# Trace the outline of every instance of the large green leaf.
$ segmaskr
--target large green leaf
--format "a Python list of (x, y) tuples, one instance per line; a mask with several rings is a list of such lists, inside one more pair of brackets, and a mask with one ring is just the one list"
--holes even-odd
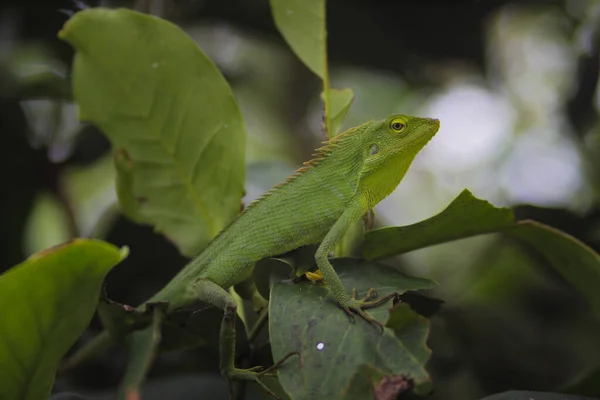
[(294, 52), (307, 67), (323, 80), (323, 92), (321, 96), (325, 104), (325, 124), (327, 137), (331, 138), (337, 134), (353, 98), (353, 94), (350, 89), (334, 90), (330, 88), (327, 57), (326, 0), (270, 0), (273, 18), (278, 29), (288, 44)]
[(496, 232), (501, 229), (513, 226), (514, 218), (512, 210), (505, 208), (497, 208), (488, 202), (477, 198), (465, 189), (448, 207), (438, 214), (430, 218), (412, 225), (397, 227), (389, 227), (373, 230), (367, 233), (363, 246), (363, 255), (368, 259), (378, 259), (392, 256), (418, 249), (450, 241), (487, 233)]
[(559, 230), (534, 221), (519, 221), (514, 228), (507, 230), (506, 234), (538, 252), (568, 281), (584, 295), (590, 303), (595, 314), (600, 321), (600, 256), (587, 246), (575, 238)]
[(390, 311), (390, 316), (387, 322), (386, 326), (392, 329), (395, 333), (397, 337), (405, 346), (408, 352), (410, 352), (413, 358), (423, 365), (427, 362), (432, 351), (427, 347), (426, 342), (429, 329), (429, 321), (424, 317), (411, 310), (411, 308), (405, 303), (399, 304)]
[(270, 4), (275, 24), (280, 32), (294, 52), (307, 67), (322, 79), (326, 79), (327, 71), (325, 17), (326, 19), (325, 0), (271, 0)]
[(0, 379), (1, 397), (8, 399), (43, 399), (49, 396), (59, 361), (82, 333), (92, 317), (98, 301), (102, 281), (109, 270), (126, 256), (127, 248), (120, 250), (110, 244), (96, 240), (77, 239), (65, 244), (37, 253), (0, 276), (0, 350)]
[[(363, 364), (357, 370), (346, 387), (343, 398), (348, 400), (355, 399), (365, 400), (394, 399), (400, 394), (414, 388), (415, 380), (403, 371), (386, 372), (369, 364)], [(391, 310), (386, 326), (393, 330), (398, 340), (398, 345), (402, 347), (402, 352), (410, 361), (403, 361), (410, 365), (415, 363), (422, 366), (426, 364), (431, 353), (426, 344), (429, 328), (429, 321), (425, 318), (412, 311), (408, 304), (400, 303)], [(429, 381), (426, 385), (421, 384), (418, 390), (424, 394), (430, 387)]]
[[(278, 283), (273, 286), (269, 305), (270, 317), (269, 321), (271, 342), (274, 360), (278, 360), (291, 351), (299, 351), (301, 356), (298, 360), (290, 359), (279, 370), (280, 383), (295, 400), (318, 398), (343, 399), (344, 389), (355, 372), (364, 364), (369, 364), (387, 373), (411, 377), (420, 388), (426, 386), (429, 378), (424, 369), (422, 341), (415, 340), (415, 335), (409, 335), (410, 340), (406, 341), (387, 327), (383, 333), (377, 328), (358, 317), (353, 322), (328, 295), (328, 290), (324, 285), (305, 283), (300, 284)], [(407, 276), (390, 267), (358, 259), (343, 258), (331, 260), (348, 292), (355, 288), (362, 297), (373, 286), (382, 297), (394, 291), (402, 292), (433, 287), (435, 283), (426, 279)], [(392, 303), (390, 302), (369, 311), (379, 321), (386, 323)], [(402, 332), (404, 328), (400, 326), (403, 320), (408, 330), (415, 332), (415, 322), (407, 315), (401, 315), (394, 324)]]
[(574, 286), (582, 292), (592, 306), (595, 314), (600, 318), (600, 257), (590, 248), (575, 238), (561, 231), (534, 221), (515, 221), (511, 209), (497, 208), (486, 201), (476, 198), (466, 188), (445, 210), (431, 218), (409, 226), (384, 228), (371, 231), (367, 233), (363, 247), (363, 255), (369, 259), (377, 259), (396, 255), (417, 249), (459, 239), (487, 233), (500, 232), (534, 250), (542, 254), (547, 261)]
[(66, 24), (59, 34), (60, 38), (67, 41), (77, 50), (73, 66), (73, 83), (74, 97), (80, 109), (80, 119), (96, 124), (109, 138), (115, 149), (119, 149), (119, 174), (126, 174), (120, 179), (119, 194), (125, 212), (137, 221), (148, 223), (171, 239), (185, 255), (192, 256), (204, 247), (239, 211), (244, 182), (245, 130), (240, 112), (228, 84), (212, 62), (184, 32), (173, 24), (158, 18), (123, 9), (111, 10), (97, 8), (78, 12)]

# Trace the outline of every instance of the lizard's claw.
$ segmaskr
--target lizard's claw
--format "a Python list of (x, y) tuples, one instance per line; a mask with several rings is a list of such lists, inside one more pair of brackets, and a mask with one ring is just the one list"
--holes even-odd
[(400, 294), (395, 292), (375, 300), (371, 300), (375, 297), (377, 297), (377, 293), (375, 289), (371, 288), (363, 299), (357, 299), (357, 293), (356, 289), (353, 289), (351, 297), (339, 302), (339, 306), (354, 320), (354, 313), (358, 315), (371, 324), (381, 328), (383, 334), (384, 327), (380, 322), (365, 312), (364, 310), (367, 309), (376, 307), (386, 302), (391, 299), (396, 299)]
[(275, 399), (280, 399), (273, 391), (262, 382), (260, 378), (263, 376), (272, 376), (279, 367), (289, 358), (295, 355), (301, 356), (299, 352), (293, 352), (289, 353), (271, 367), (265, 369), (261, 366), (256, 366), (251, 368), (245, 369), (233, 368), (222, 371), (222, 374), (225, 376), (229, 383), (230, 398), (232, 397), (233, 391), (233, 381), (240, 380), (250, 380), (254, 381), (258, 384)]
[[(365, 303), (374, 298), (377, 297), (377, 292), (374, 288), (370, 288), (367, 293), (365, 297), (361, 300), (359, 300), (363, 303)], [(355, 287), (352, 291), (352, 299), (357, 300), (358, 295), (356, 290)], [(378, 306), (381, 303), (377, 303)], [(389, 299), (387, 297), (386, 301)]]

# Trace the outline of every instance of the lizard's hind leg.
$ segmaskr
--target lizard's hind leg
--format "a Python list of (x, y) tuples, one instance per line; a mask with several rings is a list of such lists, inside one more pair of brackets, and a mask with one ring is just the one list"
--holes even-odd
[(194, 288), (199, 300), (206, 302), (220, 308), (224, 311), (224, 315), (221, 324), (219, 343), (220, 363), (220, 370), (222, 375), (227, 379), (231, 397), (233, 390), (232, 382), (236, 380), (250, 380), (256, 382), (266, 391), (275, 398), (278, 398), (276, 394), (263, 383), (260, 379), (261, 376), (271, 373), (290, 357), (299, 353), (290, 353), (274, 365), (266, 369), (260, 366), (253, 367), (248, 369), (240, 369), (235, 367), (235, 323), (237, 311), (237, 304), (234, 298), (223, 288), (208, 279), (199, 279), (194, 283)]

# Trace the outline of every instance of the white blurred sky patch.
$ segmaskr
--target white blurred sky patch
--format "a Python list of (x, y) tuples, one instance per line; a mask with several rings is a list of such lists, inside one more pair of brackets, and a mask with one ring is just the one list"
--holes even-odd
[[(442, 127), (436, 136), (417, 158), (400, 187), (379, 206), (380, 214), (392, 224), (406, 224), (416, 222), (440, 211), (465, 188), (470, 189), (476, 196), (490, 201), (494, 204), (507, 206), (526, 203), (542, 206), (564, 207), (579, 212), (591, 204), (592, 194), (585, 183), (581, 157), (564, 118), (563, 104), (572, 89), (576, 58), (566, 26), (570, 22), (546, 8), (532, 7), (506, 7), (490, 20), (487, 38), (487, 76), (476, 75), (471, 71), (455, 71), (453, 75), (447, 76), (446, 89), (433, 95), (418, 114), (439, 118)], [(600, 93), (596, 99), (600, 110)]]
[[(433, 116), (442, 120), (440, 130), (433, 141), (423, 150), (430, 168), (441, 172), (450, 170), (454, 173), (467, 172), (483, 165), (491, 163), (498, 154), (506, 149), (512, 138), (511, 132), (515, 117), (509, 102), (500, 96), (494, 94), (482, 87), (471, 84), (458, 83), (433, 98), (426, 108), (425, 114)], [(422, 158), (416, 162), (421, 163), (426, 160)]]
[(551, 8), (529, 7), (505, 7), (491, 20), (487, 34), (487, 66), (490, 85), (501, 89), (512, 102), (521, 119), (520, 123), (527, 126), (543, 123), (549, 114), (560, 112), (565, 98), (572, 90), (577, 57), (569, 36), (567, 27), (570, 22), (560, 12), (553, 12)]
[(576, 147), (569, 137), (557, 131), (556, 127), (561, 125), (558, 121), (550, 120), (547, 126), (538, 126), (519, 135), (501, 170), (502, 185), (511, 203), (529, 203), (544, 206), (563, 206), (569, 208), (578, 208), (589, 203), (591, 193), (587, 193), (585, 184), (582, 174), (582, 162), (581, 157)]

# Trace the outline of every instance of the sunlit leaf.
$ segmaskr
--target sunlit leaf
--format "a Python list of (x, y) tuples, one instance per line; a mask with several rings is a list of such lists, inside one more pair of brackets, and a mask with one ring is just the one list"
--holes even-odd
[(326, 43), (325, 20), (325, 0), (271, 0), (270, 3), (273, 16), (276, 26), (288, 44), (304, 64), (317, 75), (324, 80), (327, 73), (326, 68)]
[(122, 156), (130, 160), (129, 197), (124, 199), (125, 211), (136, 220), (151, 224), (170, 239), (188, 256), (195, 255), (238, 213), (244, 181), (245, 130), (240, 112), (228, 84), (212, 62), (182, 30), (167, 21), (126, 9), (110, 10), (97, 8), (78, 12), (66, 24), (59, 34), (60, 38), (69, 42), (77, 50), (73, 67), (73, 83), (74, 97), (80, 109), (80, 118), (95, 124), (107, 135), (116, 149), (120, 149)]
[(101, 285), (107, 272), (127, 255), (127, 248), (120, 250), (110, 244), (95, 240), (76, 239), (65, 244), (37, 253), (0, 276), (0, 320), (2, 327), (0, 334), (0, 384), (3, 399), (43, 399), (49, 396), (59, 361), (82, 333), (92, 317), (98, 301)]
[(326, 0), (270, 0), (271, 9), (276, 26), (288, 44), (294, 52), (307, 67), (323, 80), (323, 89), (322, 98), (325, 104), (325, 123), (327, 135), (330, 139), (337, 134), (352, 100), (353, 95), (351, 89), (335, 90), (330, 88), (327, 58)]

